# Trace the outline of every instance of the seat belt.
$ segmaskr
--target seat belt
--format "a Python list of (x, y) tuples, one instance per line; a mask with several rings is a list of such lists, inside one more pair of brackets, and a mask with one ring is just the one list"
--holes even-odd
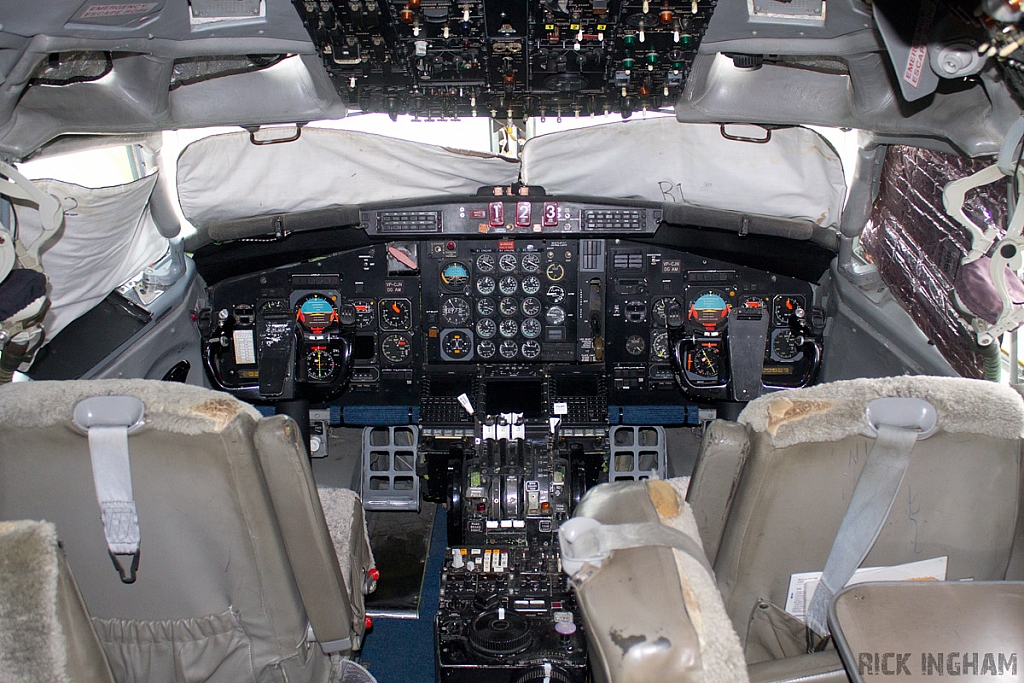
[(818, 635), (828, 634), (827, 613), (834, 595), (845, 586), (872, 548), (884, 525), (905, 475), (915, 441), (929, 437), (938, 426), (935, 408), (925, 400), (914, 398), (882, 398), (870, 402), (866, 410), (868, 426), (864, 433), (876, 439), (857, 481), (847, 509), (824, 567), (823, 573), (807, 611), (807, 625)]
[[(136, 507), (133, 495), (127, 435), (143, 425), (144, 405), (140, 399), (130, 396), (97, 396), (82, 400), (74, 408), (73, 424), (88, 436), (95, 491), (100, 510), (108, 552), (124, 584), (134, 583), (139, 565), (141, 537)], [(131, 560), (127, 570), (121, 560), (127, 558)]]

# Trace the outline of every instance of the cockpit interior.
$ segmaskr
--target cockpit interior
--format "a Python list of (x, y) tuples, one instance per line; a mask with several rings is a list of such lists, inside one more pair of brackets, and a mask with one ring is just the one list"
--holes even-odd
[(238, 0), (80, 0), (56, 6), (9, 0), (0, 12), (0, 680), (117, 683), (638, 683), (862, 683), (878, 676), (956, 676), (1008, 682), (1024, 678), (1024, 408), (1017, 328), (1023, 323), (1024, 12), (1015, 0)]

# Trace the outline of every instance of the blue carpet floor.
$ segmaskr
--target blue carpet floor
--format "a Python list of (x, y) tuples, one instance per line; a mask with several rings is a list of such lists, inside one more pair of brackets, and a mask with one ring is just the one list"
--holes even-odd
[(367, 633), (359, 661), (376, 677), (378, 683), (433, 683), (435, 679), (434, 646), (434, 618), (437, 608), (439, 595), (440, 573), (446, 547), (446, 510), (438, 506), (435, 514), (428, 557), (426, 564), (422, 596), (419, 605), (419, 619), (401, 619), (374, 617), (372, 630)]

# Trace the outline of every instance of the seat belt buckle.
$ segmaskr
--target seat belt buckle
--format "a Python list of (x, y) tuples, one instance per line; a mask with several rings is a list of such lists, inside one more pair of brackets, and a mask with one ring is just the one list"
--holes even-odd
[[(137, 572), (140, 562), (140, 550), (137, 550), (130, 554), (116, 554), (112, 551), (108, 549), (108, 553), (119, 575), (123, 584), (131, 584), (135, 582), (137, 577)], [(131, 562), (127, 570), (119, 558), (126, 558), (131, 557)]]
[(926, 439), (937, 431), (938, 425), (937, 411), (931, 403), (920, 398), (906, 397), (885, 397), (871, 400), (865, 408), (866, 425), (862, 433), (872, 438), (877, 437), (879, 427), (885, 425), (902, 429), (917, 430), (917, 440)]

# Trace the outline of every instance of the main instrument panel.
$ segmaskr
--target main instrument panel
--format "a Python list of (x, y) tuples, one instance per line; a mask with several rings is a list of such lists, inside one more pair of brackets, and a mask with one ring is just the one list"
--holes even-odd
[[(821, 360), (820, 334), (825, 320), (809, 283), (649, 243), (588, 233), (550, 234), (532, 230), (494, 235), (386, 235), (381, 242), (305, 262), (222, 281), (211, 289), (205, 331), (207, 369), (216, 385), (249, 400), (273, 402), (301, 398), (343, 406), (407, 406), (407, 418), (436, 423), (473, 422), (456, 400), (463, 392), (479, 407), (515, 410), (515, 401), (486, 388), (497, 380), (537, 381), (550, 395), (540, 400), (520, 390), (523, 402), (539, 401), (537, 417), (555, 414), (557, 403), (563, 420), (617, 423), (633, 407), (696, 405), (721, 401), (747, 401), (768, 390), (811, 383)], [(367, 212), (363, 226), (380, 231), (385, 212)]]

